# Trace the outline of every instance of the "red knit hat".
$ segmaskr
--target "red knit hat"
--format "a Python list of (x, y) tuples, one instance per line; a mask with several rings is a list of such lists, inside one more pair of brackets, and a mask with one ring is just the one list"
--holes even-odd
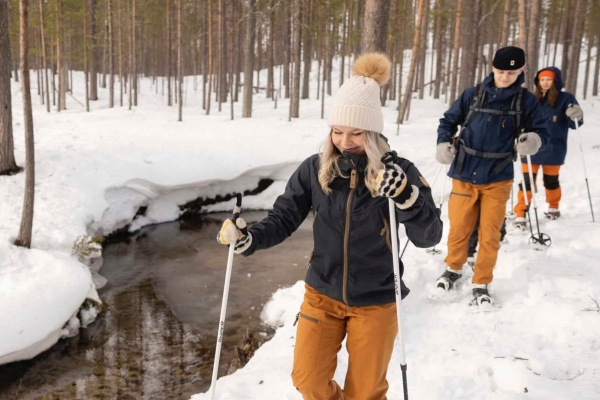
[(547, 69), (540, 71), (538, 75), (538, 79), (539, 79), (543, 77), (548, 77), (554, 80), (556, 79), (555, 73), (551, 70)]

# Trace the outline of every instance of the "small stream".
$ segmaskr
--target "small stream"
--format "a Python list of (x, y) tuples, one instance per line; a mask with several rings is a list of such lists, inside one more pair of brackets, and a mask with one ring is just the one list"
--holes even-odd
[[(44, 400), (101, 399), (188, 399), (192, 394), (207, 391), (210, 385), (227, 258), (227, 247), (217, 244), (215, 237), (226, 214), (213, 214), (193, 219), (147, 227), (125, 241), (108, 245), (103, 252), (104, 264), (99, 273), (108, 279), (108, 284), (98, 292), (108, 307), (108, 312), (76, 337), (59, 341), (55, 346), (33, 359), (0, 366), (0, 399), (40, 399)], [(247, 330), (260, 340), (267, 340), (272, 336), (273, 330), (261, 322), (259, 317), (263, 306), (278, 288), (289, 286), (304, 278), (308, 259), (312, 246), (311, 222), (307, 220), (295, 234), (279, 246), (247, 258), (237, 256), (234, 261), (219, 374), (226, 375), (231, 361), (236, 356), (235, 346), (241, 344)], [(243, 214), (248, 222), (260, 220), (265, 212), (249, 212)]]

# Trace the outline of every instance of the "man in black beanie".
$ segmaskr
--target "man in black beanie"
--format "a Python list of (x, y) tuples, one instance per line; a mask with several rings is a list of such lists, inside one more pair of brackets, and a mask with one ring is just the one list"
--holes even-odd
[(518, 153), (522, 155), (534, 154), (549, 141), (549, 134), (536, 97), (523, 88), (525, 57), (523, 50), (517, 47), (511, 46), (499, 49), (494, 55), (492, 73), (481, 83), (465, 90), (440, 120), (437, 139), (436, 160), (443, 164), (451, 164), (448, 174), (452, 179), (452, 190), (448, 204), (449, 210), (450, 230), (448, 238), (448, 253), (445, 260), (446, 270), (436, 282), (437, 287), (443, 290), (450, 290), (462, 275), (462, 268), (467, 260), (469, 238), (479, 217), (479, 249), (475, 263), (472, 281), (473, 295), (472, 306), (490, 307), (494, 303), (487, 286), (493, 281), (493, 269), (497, 260), (500, 243), (500, 233), (514, 177), (513, 163)]

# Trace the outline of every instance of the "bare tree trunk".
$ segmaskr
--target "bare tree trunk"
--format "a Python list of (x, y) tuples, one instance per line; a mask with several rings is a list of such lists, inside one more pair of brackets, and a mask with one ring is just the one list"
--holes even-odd
[[(171, 79), (172, 75), (171, 68), (172, 63), (171, 58), (171, 27), (170, 29), (171, 21), (171, 0), (167, 0), (166, 24), (167, 36), (167, 86), (168, 90), (167, 99), (167, 105), (172, 107), (172, 100)], [(210, 8), (212, 0), (208, 0), (209, 8), (209, 25), (212, 18), (210, 12)], [(210, 107), (210, 102), (207, 108), (207, 114), (209, 113)], [(210, 99), (210, 91), (209, 89), (208, 99)], [(209, 36), (212, 33), (209, 28)], [(209, 54), (209, 58), (211, 58), (210, 53)], [(209, 52), (211, 49), (209, 46)]]
[(253, 83), (254, 61), (255, 35), (256, 20), (255, 9), (256, 0), (247, 0), (246, 3), (248, 10), (246, 24), (246, 40), (244, 66), (244, 80), (243, 101), (242, 118), (248, 118), (252, 117), (252, 105)]
[(299, 118), (300, 80), (300, 65), (301, 45), (300, 41), (301, 37), (300, 10), (300, 0), (294, 0), (293, 3), (292, 29), (293, 35), (293, 41), (292, 50), (294, 70), (292, 85), (292, 93), (290, 109), (290, 118)]
[(182, 121), (183, 92), (182, 87), (183, 80), (182, 67), (182, 11), (181, 0), (177, 0), (177, 15), (178, 21), (177, 32), (178, 38), (177, 36), (178, 44), (177, 43), (178, 50), (177, 69), (178, 77), (179, 92), (178, 107), (178, 121)]
[[(348, 1), (344, 0), (343, 8), (342, 13), (343, 22), (342, 29), (342, 35), (340, 47), (340, 57), (339, 82), (339, 86), (342, 86), (344, 79), (345, 59), (347, 54), (346, 49), (346, 43), (347, 39), (346, 34), (347, 30), (348, 8)], [(308, 97), (302, 97), (307, 99)]]
[[(88, 61), (88, 19), (87, 0), (84, 0), (83, 6), (84, 10), (83, 17), (83, 51), (84, 73), (85, 95), (85, 102), (86, 112), (90, 112), (89, 103), (89, 88), (88, 84), (89, 80)], [(42, 9), (42, 0), (40, 0), (40, 12)], [(44, 62), (44, 69), (45, 67), (45, 60)], [(43, 40), (43, 34), (42, 36), (42, 42)]]
[(114, 82), (113, 59), (113, 46), (112, 23), (112, 0), (107, 0), (107, 16), (108, 32), (107, 30), (108, 38), (108, 63), (109, 85), (109, 103), (108, 107), (113, 109), (114, 105)]
[(361, 53), (378, 52), (386, 52), (386, 46), (389, 16), (389, 11), (390, 5), (389, 1), (366, 0), (364, 14), (364, 25), (362, 33), (361, 48)]
[(591, 55), (591, 50), (594, 45), (595, 36), (588, 27), (588, 32), (591, 32), (588, 35), (587, 51), (586, 58), (586, 65), (584, 77), (583, 94), (583, 99), (586, 100), (587, 96), (587, 92), (589, 80), (590, 67)]
[[(421, 30), (423, 26), (425, 7), (425, 0), (419, 0), (418, 5), (417, 22), (416, 24), (411, 57), (411, 63), (408, 76), (406, 89), (404, 94), (404, 98), (399, 113), (397, 123), (400, 124), (403, 122), (409, 106), (411, 97), (415, 73), (419, 57)], [(463, 0), (458, 0), (459, 4)]]
[(420, 71), (418, 83), (419, 99), (424, 99), (424, 89), (426, 70), (425, 71), (426, 63), (427, 40), (428, 30), (429, 1), (430, 0), (425, 0), (423, 19), (423, 24), (421, 28), (421, 41), (420, 58), (419, 62), (420, 66)]
[(581, 44), (583, 39), (584, 25), (585, 25), (588, 0), (577, 0), (577, 4), (575, 14), (572, 33), (570, 52), (569, 54), (570, 70), (566, 78), (566, 89), (573, 94), (576, 95), (579, 69), (579, 64), (581, 48)]
[(44, 19), (43, 4), (43, 0), (39, 0), (39, 6), (41, 38), (42, 54), (42, 60), (44, 72), (45, 79), (45, 83), (46, 109), (49, 114), (50, 111), (49, 86), (47, 66), (47, 59), (45, 38)]
[(442, 10), (444, 9), (444, 0), (438, 0), (436, 3), (435, 32), (434, 37), (434, 47), (436, 64), (435, 69), (435, 80), (433, 96), (434, 99), (439, 99), (440, 95), (440, 89), (441, 85), (443, 52), (442, 44), (445, 31), (443, 24)]
[[(275, 26), (275, 13), (273, 9), (273, 0), (269, 0), (269, 34), (268, 45), (267, 54), (268, 52), (267, 82), (266, 97), (269, 98), (274, 99), (274, 66), (275, 62), (274, 58), (274, 54), (275, 32), (274, 34)], [(230, 48), (233, 48), (233, 39)], [(231, 37), (233, 38), (233, 32)]]
[(538, 68), (539, 48), (539, 39), (538, 35), (539, 31), (539, 18), (540, 0), (529, 0), (530, 8), (528, 30), (528, 40), (526, 52), (527, 55), (526, 60), (527, 65), (525, 85), (533, 90), (534, 84), (534, 80), (535, 74)]
[(451, 86), (449, 96), (449, 102), (451, 105), (455, 101), (457, 94), (456, 92), (458, 84), (458, 69), (460, 52), (461, 42), (461, 29), (462, 11), (463, 0), (457, 0), (457, 4), (455, 24), (454, 39), (453, 56), (453, 60), (451, 82)]
[(578, 0), (565, 0), (567, 3), (564, 16), (565, 22), (565, 29), (562, 36), (563, 52), (561, 65), (562, 75), (565, 80), (565, 90), (570, 91), (569, 80), (570, 69), (573, 61), (570, 58), (570, 48), (572, 44), (573, 31), (577, 29), (574, 25), (575, 13), (568, 11), (576, 9)]
[[(137, 59), (136, 32), (137, 24), (137, 20), (136, 15), (137, 11), (136, 4), (136, 0), (132, 0), (132, 31), (131, 35), (132, 45), (132, 79), (130, 83), (132, 87), (133, 97), (133, 105), (136, 106), (138, 105), (138, 82)], [(169, 57), (170, 55), (170, 46), (169, 48)]]
[(596, 19), (596, 33), (595, 31), (596, 39), (596, 56), (594, 72), (594, 76), (592, 88), (592, 96), (598, 96), (599, 85), (600, 65), (600, 24)]
[[(303, 75), (302, 91), (301, 98), (304, 99), (309, 99), (310, 76), (312, 63), (313, 44), (312, 43), (313, 12), (314, 2), (311, 0), (305, 6), (307, 7), (303, 15), (304, 22), (302, 24), (305, 28), (302, 33), (304, 40), (304, 45), (302, 49), (304, 66)], [(342, 51), (341, 60), (342, 65), (340, 72), (340, 77), (343, 77), (343, 65), (344, 55)]]
[(95, 14), (96, 8), (96, 0), (89, 0), (90, 7), (89, 20), (89, 34), (91, 42), (90, 72), (90, 100), (94, 101), (98, 100), (98, 51), (97, 46)]
[(289, 73), (290, 67), (291, 51), (290, 53), (291, 45), (291, 20), (289, 16), (290, 3), (288, 2), (284, 9), (285, 30), (284, 35), (284, 45), (283, 58), (284, 56), (283, 65), (283, 82), (285, 89), (284, 97), (289, 99), (290, 95), (290, 75)]
[(61, 17), (62, 0), (56, 0), (56, 23), (57, 39), (56, 43), (57, 63), (58, 81), (59, 79), (58, 88), (58, 105), (57, 110), (61, 111), (66, 109), (66, 94), (67, 88), (65, 63), (62, 52), (62, 41), (60, 17)]
[(0, 0), (0, 111), (0, 145), (0, 175), (9, 175), (20, 171), (15, 162), (14, 149), (12, 118), (11, 79), (11, 55), (9, 38), (8, 15), (8, 0)]
[(518, 12), (519, 36), (519, 45), (526, 53), (527, 49), (527, 19), (526, 0), (518, 0), (519, 9)]
[(25, 190), (21, 222), (17, 239), (15, 241), (15, 245), (28, 248), (31, 246), (34, 208), (35, 180), (34, 132), (30, 86), (28, 51), (28, 0), (20, 0), (20, 44), (21, 66), (22, 90), (24, 117), (26, 158), (25, 176)]
[(512, 0), (505, 0), (505, 3), (503, 17), (502, 28), (500, 42), (500, 47), (504, 47), (507, 46), (510, 27), (510, 22), (511, 10)]
[(118, 23), (118, 61), (119, 67), (118, 65), (119, 71), (119, 103), (121, 107), (123, 106), (124, 94), (123, 68), (122, 40), (122, 25), (123, 25), (121, 5), (120, 0), (117, 0), (117, 9), (118, 17), (117, 15)]

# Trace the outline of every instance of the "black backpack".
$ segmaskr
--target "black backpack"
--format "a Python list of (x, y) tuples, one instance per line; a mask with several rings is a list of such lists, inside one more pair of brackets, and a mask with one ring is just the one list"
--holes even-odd
[(508, 115), (512, 116), (515, 129), (514, 134), (515, 140), (520, 135), (524, 128), (523, 117), (527, 89), (522, 87), (513, 98), (510, 110), (500, 110), (483, 108), (486, 93), (484, 88), (480, 82), (475, 88), (475, 94), (472, 100), (466, 117), (462, 124), (460, 132), (454, 139), (454, 145), (457, 151), (457, 160), (455, 166), (455, 176), (460, 177), (466, 154), (482, 158), (503, 159), (503, 161), (494, 168), (494, 172), (498, 173), (504, 169), (509, 163), (516, 160), (517, 154), (514, 149), (508, 153), (492, 153), (484, 152), (466, 147), (462, 138), (463, 133), (467, 126), (473, 119), (477, 113), (485, 113), (497, 115)]

